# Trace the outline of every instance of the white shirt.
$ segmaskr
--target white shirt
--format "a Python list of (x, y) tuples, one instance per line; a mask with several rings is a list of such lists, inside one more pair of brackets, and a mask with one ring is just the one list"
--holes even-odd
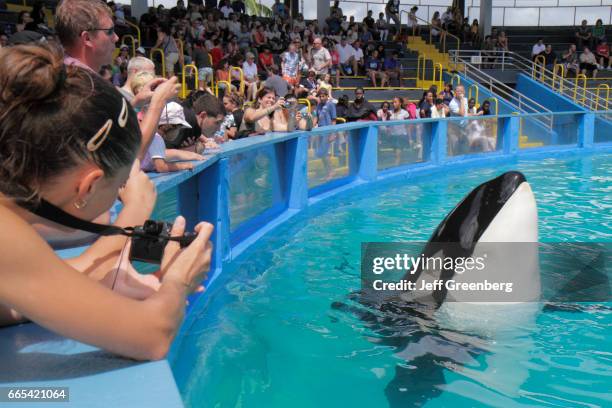
[(223, 13), (225, 19), (227, 19), (228, 18), (230, 13), (233, 13), (233, 9), (230, 7), (226, 5), (219, 10)]
[(242, 67), (245, 78), (252, 79), (257, 78), (257, 72), (258, 74), (257, 68), (257, 64), (254, 63), (250, 64), (246, 61), (243, 63), (243, 67)]
[(400, 109), (399, 112), (391, 111), (390, 120), (405, 120), (409, 119), (409, 114), (406, 110), (402, 109)]
[(544, 51), (546, 47), (545, 44), (539, 44), (537, 43), (533, 46), (532, 51), (532, 56), (538, 55), (539, 54)]
[(327, 62), (331, 61), (331, 56), (329, 52), (326, 48), (322, 47), (316, 51), (313, 47), (311, 54), (313, 65), (313, 69), (319, 74), (324, 74), (328, 72), (328, 67), (323, 67)]
[[(456, 97), (451, 100), (450, 105), (449, 103), (450, 116), (459, 116), (460, 107), (459, 102)], [(463, 117), (468, 115), (468, 102), (466, 97), (462, 97), (462, 104), (464, 109), (464, 113)]]
[(362, 49), (360, 48), (355, 48), (353, 47), (354, 56), (357, 61), (361, 60), (364, 58), (364, 54)]
[(436, 108), (435, 104), (434, 106), (432, 106), (430, 110), (431, 114), (431, 118), (445, 118), (446, 116), (446, 111), (444, 108), (444, 106), (440, 111)]
[(354, 47), (347, 43), (343, 47), (340, 43), (336, 45), (336, 49), (338, 52), (339, 56), (339, 60), (341, 64), (345, 64), (348, 60), (350, 57), (354, 56), (355, 52), (355, 51)]
[(237, 36), (241, 31), (241, 26), (240, 22), (236, 21), (229, 21), (227, 25), (230, 32)]

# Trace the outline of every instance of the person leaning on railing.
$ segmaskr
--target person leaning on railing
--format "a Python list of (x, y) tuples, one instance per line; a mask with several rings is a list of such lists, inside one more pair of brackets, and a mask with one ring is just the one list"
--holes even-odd
[[(155, 188), (147, 176), (138, 169), (137, 157), (141, 136), (135, 112), (115, 88), (95, 74), (76, 66), (66, 67), (62, 61), (62, 53), (48, 45), (21, 45), (0, 50), (0, 77), (5, 85), (0, 94), (0, 215), (3, 225), (0, 237), (0, 324), (5, 325), (28, 319), (62, 335), (135, 359), (160, 359), (165, 356), (182, 321), (187, 295), (198, 288), (209, 269), (212, 247), (209, 241), (213, 226), (204, 222), (196, 226), (197, 238), (183, 250), (176, 241), (167, 245), (162, 260), (157, 287), (131, 275), (122, 255), (127, 242), (124, 237), (112, 236), (100, 238), (77, 258), (61, 260), (32, 224), (53, 224), (28, 212), (24, 207), (35, 206), (43, 199), (77, 218), (90, 221), (108, 210), (119, 196), (124, 206), (114, 224), (123, 227), (141, 225), (151, 215), (155, 202)], [(172, 236), (183, 235), (185, 220), (179, 216), (174, 222)]]

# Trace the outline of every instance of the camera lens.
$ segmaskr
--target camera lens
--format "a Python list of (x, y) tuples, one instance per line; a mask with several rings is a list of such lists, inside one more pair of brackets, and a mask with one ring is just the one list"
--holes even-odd
[(160, 222), (152, 220), (147, 220), (144, 224), (143, 228), (146, 234), (151, 235), (160, 235), (163, 229), (163, 222)]

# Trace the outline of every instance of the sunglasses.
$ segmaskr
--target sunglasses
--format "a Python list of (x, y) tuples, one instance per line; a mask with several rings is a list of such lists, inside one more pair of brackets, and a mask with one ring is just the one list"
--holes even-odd
[(110, 37), (110, 36), (114, 35), (115, 31), (114, 30), (115, 27), (113, 26), (109, 28), (94, 28), (87, 30), (90, 31), (101, 31), (105, 33), (106, 35)]

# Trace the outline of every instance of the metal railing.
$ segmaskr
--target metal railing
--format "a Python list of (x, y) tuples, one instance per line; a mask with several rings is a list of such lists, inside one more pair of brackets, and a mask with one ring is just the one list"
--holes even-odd
[(506, 104), (510, 105), (513, 110), (524, 113), (541, 113), (545, 115), (539, 115), (533, 118), (548, 129), (552, 129), (553, 123), (553, 112), (537, 102), (519, 92), (502, 82), (487, 74), (466, 60), (457, 57), (457, 62), (459, 62), (462, 68), (459, 72), (463, 73), (465, 77), (477, 82), (480, 89), (487, 88), (490, 92), (503, 98)]
[[(513, 0), (505, 0), (503, 5), (493, 5), (492, 10), (492, 17), (501, 19), (492, 21), (493, 26), (535, 26), (539, 27), (550, 26), (575, 26), (580, 25), (581, 20), (585, 19), (589, 20), (593, 18), (593, 14), (598, 14), (598, 17), (602, 19), (604, 25), (612, 24), (612, 8), (607, 0), (594, 0), (590, 4), (580, 5), (574, 5), (570, 4), (566, 1), (562, 3), (558, 0), (555, 4), (548, 0), (544, 5), (542, 0), (533, 0), (529, 2), (526, 0)], [(475, 5), (474, 0), (470, 0), (469, 5), (466, 0), (466, 16), (469, 16), (470, 21), (475, 18), (480, 20), (479, 9), (481, 4)], [(563, 12), (561, 15), (566, 18), (571, 17), (571, 21), (560, 21), (556, 18), (546, 20), (547, 12), (555, 9)], [(528, 19), (537, 11), (537, 21)], [(513, 13), (516, 21), (506, 21), (510, 18), (509, 13)], [(524, 11), (525, 14), (517, 17), (517, 13)], [(601, 11), (601, 13), (593, 13), (593, 11)], [(542, 24), (550, 21), (551, 24)], [(589, 13), (584, 11), (589, 9)], [(596, 2), (600, 4), (592, 4)]]
[[(450, 37), (455, 40), (456, 46), (456, 50), (461, 50), (461, 42), (460, 38), (441, 28), (433, 27), (430, 22), (421, 18), (416, 15), (417, 22), (421, 22), (420, 26), (427, 26), (429, 33), (429, 39), (427, 43), (428, 44), (435, 46), (433, 39), (432, 33), (432, 29), (435, 29), (440, 32), (440, 46), (441, 50), (440, 52), (444, 53), (448, 52), (447, 45), (447, 38)], [(418, 27), (412, 27), (412, 36), (418, 35), (417, 34)], [(409, 15), (409, 11), (402, 10), (400, 13), (400, 21), (401, 23), (401, 18), (404, 14)]]
[[(581, 105), (588, 109), (594, 106), (606, 106), (606, 100), (599, 96), (599, 93), (593, 92), (586, 88), (585, 76), (577, 75), (574, 79), (563, 78), (566, 72), (564, 66), (560, 64), (555, 65), (552, 72), (540, 60), (540, 64), (535, 63), (519, 54), (511, 51), (477, 50), (450, 50), (451, 61), (456, 62), (467, 61), (476, 66), (486, 69), (517, 70), (548, 86), (553, 90)], [(583, 81), (584, 86), (580, 87), (579, 81)]]

